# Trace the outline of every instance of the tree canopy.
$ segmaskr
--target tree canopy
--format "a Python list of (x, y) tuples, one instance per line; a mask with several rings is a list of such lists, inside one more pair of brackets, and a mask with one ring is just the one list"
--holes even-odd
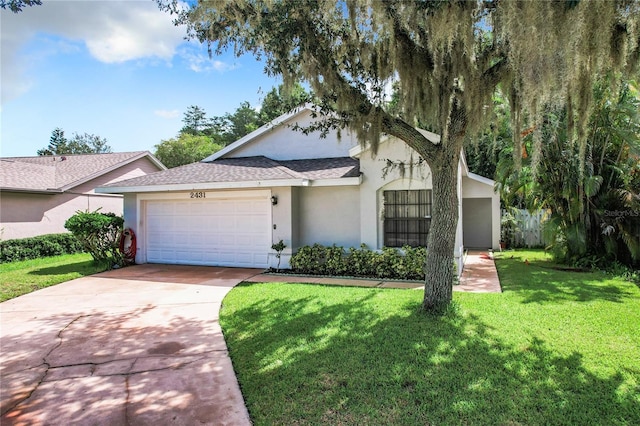
[[(295, 81), (306, 81), (320, 101), (323, 112), (331, 112), (323, 122), (325, 126), (351, 127), (361, 142), (376, 146), (382, 133), (394, 135), (415, 150), (430, 166), (433, 185), (433, 215), (428, 245), (424, 308), (432, 311), (447, 306), (452, 296), (453, 271), (451, 267), (458, 216), (457, 167), (465, 136), (480, 130), (489, 118), (492, 95), (500, 86), (507, 96), (511, 109), (511, 124), (515, 140), (514, 161), (521, 159), (521, 131), (540, 122), (542, 107), (549, 104), (568, 105), (568, 141), (573, 142), (585, 131), (592, 103), (591, 88), (596, 77), (606, 70), (629, 71), (637, 68), (640, 55), (640, 8), (638, 0), (494, 1), (425, 0), (421, 1), (346, 1), (251, 0), (199, 2), (188, 8), (159, 0), (160, 6), (178, 14), (177, 23), (186, 25), (191, 36), (209, 44), (212, 54), (231, 49), (238, 55), (248, 53), (265, 58), (267, 73), (281, 75), (286, 86)], [(397, 82), (401, 94), (393, 114), (387, 108), (387, 86)], [(417, 130), (416, 126), (426, 127), (442, 136), (437, 142), (431, 142)], [(539, 159), (542, 134), (534, 129), (534, 160)]]
[(0, 0), (0, 9), (6, 9), (10, 10), (15, 13), (21, 12), (24, 7), (28, 6), (41, 5), (43, 0)]
[(96, 135), (87, 133), (81, 134), (75, 133), (71, 139), (67, 139), (64, 134), (64, 130), (57, 128), (52, 131), (49, 145), (37, 151), (37, 155), (41, 156), (46, 155), (79, 154), (104, 153), (109, 153), (112, 151), (110, 146), (107, 144), (107, 140)]

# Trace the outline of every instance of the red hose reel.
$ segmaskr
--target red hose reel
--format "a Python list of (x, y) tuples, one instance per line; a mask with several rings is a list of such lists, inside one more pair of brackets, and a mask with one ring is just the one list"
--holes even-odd
[(130, 228), (123, 229), (120, 239), (119, 250), (123, 255), (123, 257), (125, 264), (135, 264), (135, 257), (137, 249), (136, 238), (134, 231)]

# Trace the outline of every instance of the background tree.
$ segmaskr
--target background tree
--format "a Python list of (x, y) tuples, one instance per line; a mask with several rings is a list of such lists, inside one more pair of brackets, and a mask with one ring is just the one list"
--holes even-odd
[(195, 105), (190, 105), (184, 115), (182, 121), (184, 125), (180, 132), (180, 133), (184, 134), (197, 135), (195, 136), (203, 135), (207, 129), (211, 127), (211, 120), (207, 117), (204, 109)]
[(224, 116), (225, 128), (223, 135), (223, 139), (226, 145), (232, 143), (260, 127), (264, 123), (260, 118), (260, 114), (256, 109), (252, 108), (249, 102), (246, 101), (241, 103), (234, 113), (228, 113)]
[(155, 146), (155, 155), (166, 167), (171, 168), (200, 161), (223, 148), (223, 145), (216, 143), (211, 137), (204, 135), (197, 136), (186, 133), (182, 133), (176, 138), (161, 141), (161, 143)]
[[(521, 157), (520, 130), (540, 119), (540, 106), (549, 103), (570, 105), (569, 140), (584, 132), (591, 103), (590, 90), (594, 79), (604, 68), (623, 69), (636, 68), (640, 57), (638, 1), (556, 1), (552, 2), (510, 1), (332, 1), (300, 2), (296, 0), (213, 2), (199, 2), (185, 10), (176, 3), (159, 0), (161, 6), (179, 14), (177, 23), (187, 25), (190, 35), (208, 43), (215, 54), (232, 47), (236, 54), (253, 53), (266, 59), (268, 73), (281, 75), (287, 87), (295, 81), (307, 81), (320, 101), (322, 112), (332, 112), (321, 125), (328, 127), (351, 127), (362, 143), (369, 143), (375, 151), (381, 132), (396, 136), (417, 152), (430, 165), (433, 185), (433, 216), (428, 246), (424, 309), (439, 311), (451, 301), (453, 276), (452, 264), (458, 215), (457, 168), (465, 135), (481, 130), (487, 118), (486, 110), (496, 89), (502, 85), (511, 105), (511, 123), (515, 140), (514, 161)], [(386, 108), (385, 87), (396, 79), (401, 92), (399, 114), (392, 115)], [(416, 129), (417, 124), (441, 134), (441, 139), (433, 144)], [(535, 134), (533, 158), (539, 158), (541, 135)]]
[(107, 143), (106, 139), (94, 134), (85, 133), (81, 135), (75, 132), (72, 139), (68, 141), (68, 153), (74, 154), (109, 153), (113, 151)]
[(85, 133), (81, 135), (75, 132), (70, 140), (65, 137), (64, 132), (61, 128), (57, 128), (52, 131), (49, 145), (45, 148), (38, 150), (36, 155), (53, 155), (76, 154), (108, 153), (112, 152), (111, 147), (107, 144), (107, 140), (96, 135)]
[(37, 155), (41, 156), (48, 155), (57, 155), (67, 153), (67, 146), (68, 142), (64, 135), (64, 131), (60, 128), (55, 128), (52, 132), (49, 145), (45, 148), (41, 149), (37, 151)]
[(288, 112), (292, 111), (296, 108), (313, 100), (313, 95), (305, 90), (302, 84), (295, 82), (290, 89), (282, 85), (273, 88), (266, 95), (261, 104), (260, 115), (260, 121), (264, 124)]
[[(544, 140), (538, 167), (534, 169), (530, 157), (523, 158), (521, 167), (517, 170), (507, 156), (500, 160), (496, 177), (506, 206), (549, 210), (550, 216), (544, 227), (557, 261), (606, 265), (616, 261), (632, 266), (640, 263), (640, 101), (636, 84), (627, 82), (615, 84), (609, 79), (604, 79), (596, 84), (593, 91), (594, 106), (585, 136), (585, 157), (580, 154), (582, 143), (571, 144), (567, 140), (567, 108), (551, 108), (546, 111), (540, 130)], [(531, 150), (532, 138), (526, 135), (523, 153)]]

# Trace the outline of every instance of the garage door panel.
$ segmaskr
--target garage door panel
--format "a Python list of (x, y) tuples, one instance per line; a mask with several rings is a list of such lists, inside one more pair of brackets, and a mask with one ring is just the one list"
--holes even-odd
[(267, 267), (271, 239), (270, 204), (267, 198), (248, 199), (148, 201), (146, 208), (146, 221), (147, 261), (153, 263), (164, 263), (233, 266)]

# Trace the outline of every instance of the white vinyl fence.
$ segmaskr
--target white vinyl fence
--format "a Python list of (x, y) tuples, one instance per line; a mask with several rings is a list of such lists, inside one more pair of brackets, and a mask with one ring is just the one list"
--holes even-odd
[[(516, 247), (525, 247), (529, 248), (534, 247), (544, 247), (547, 243), (544, 238), (543, 231), (543, 223), (547, 216), (548, 212), (541, 210), (531, 213), (525, 209), (511, 211), (517, 222), (517, 228), (514, 237)], [(506, 212), (504, 209), (501, 214), (504, 216)]]

